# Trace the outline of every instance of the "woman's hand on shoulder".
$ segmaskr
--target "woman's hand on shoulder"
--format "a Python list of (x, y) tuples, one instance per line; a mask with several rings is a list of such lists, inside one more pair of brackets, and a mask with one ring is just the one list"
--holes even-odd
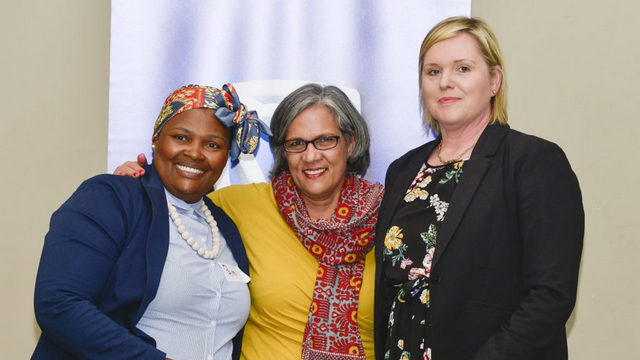
[(115, 175), (127, 176), (136, 178), (144, 175), (145, 173), (143, 167), (147, 165), (147, 161), (146, 157), (142, 152), (137, 157), (137, 162), (129, 161), (126, 162), (117, 167), (114, 171)]

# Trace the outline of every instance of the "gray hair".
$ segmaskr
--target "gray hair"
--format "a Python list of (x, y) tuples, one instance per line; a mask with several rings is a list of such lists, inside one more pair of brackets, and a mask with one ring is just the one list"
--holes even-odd
[(363, 176), (369, 166), (370, 158), (369, 151), (370, 139), (367, 125), (365, 121), (344, 92), (335, 86), (325, 86), (311, 83), (294, 90), (291, 94), (287, 95), (277, 107), (272, 117), (270, 127), (273, 134), (270, 140), (270, 146), (274, 155), (274, 163), (270, 176), (278, 176), (282, 171), (290, 169), (285, 157), (285, 152), (282, 145), (285, 140), (286, 133), (295, 118), (302, 112), (313, 105), (321, 104), (327, 107), (335, 117), (339, 128), (348, 143), (355, 139), (355, 144), (352, 154), (347, 160), (346, 171), (355, 173)]

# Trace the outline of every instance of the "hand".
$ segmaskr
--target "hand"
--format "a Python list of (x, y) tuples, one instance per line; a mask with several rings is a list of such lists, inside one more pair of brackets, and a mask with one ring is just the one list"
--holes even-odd
[(141, 152), (137, 157), (137, 162), (128, 161), (117, 167), (114, 171), (114, 175), (128, 176), (136, 178), (144, 175), (145, 173), (143, 167), (147, 165), (147, 161), (146, 156)]

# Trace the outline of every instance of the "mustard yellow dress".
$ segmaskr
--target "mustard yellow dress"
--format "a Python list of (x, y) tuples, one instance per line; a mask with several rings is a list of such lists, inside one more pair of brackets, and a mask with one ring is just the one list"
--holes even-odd
[[(271, 183), (258, 184), (236, 185), (217, 190), (208, 195), (215, 204), (223, 209), (234, 221), (241, 235), (248, 255), (251, 280), (249, 286), (251, 297), (251, 306), (248, 320), (244, 332), (241, 360), (268, 360), (299, 359), (301, 355), (303, 336), (308, 316), (318, 266), (318, 262), (303, 246), (294, 233), (281, 216), (273, 194)], [(358, 311), (358, 323), (366, 358), (374, 360), (373, 329), (373, 310), (375, 269), (374, 250), (370, 250), (366, 257)]]

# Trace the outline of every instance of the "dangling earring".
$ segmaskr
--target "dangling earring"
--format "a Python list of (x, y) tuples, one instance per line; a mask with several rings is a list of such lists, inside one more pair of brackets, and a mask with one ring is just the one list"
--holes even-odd
[(153, 143), (151, 147), (152, 151), (155, 151), (156, 145), (154, 144)]

